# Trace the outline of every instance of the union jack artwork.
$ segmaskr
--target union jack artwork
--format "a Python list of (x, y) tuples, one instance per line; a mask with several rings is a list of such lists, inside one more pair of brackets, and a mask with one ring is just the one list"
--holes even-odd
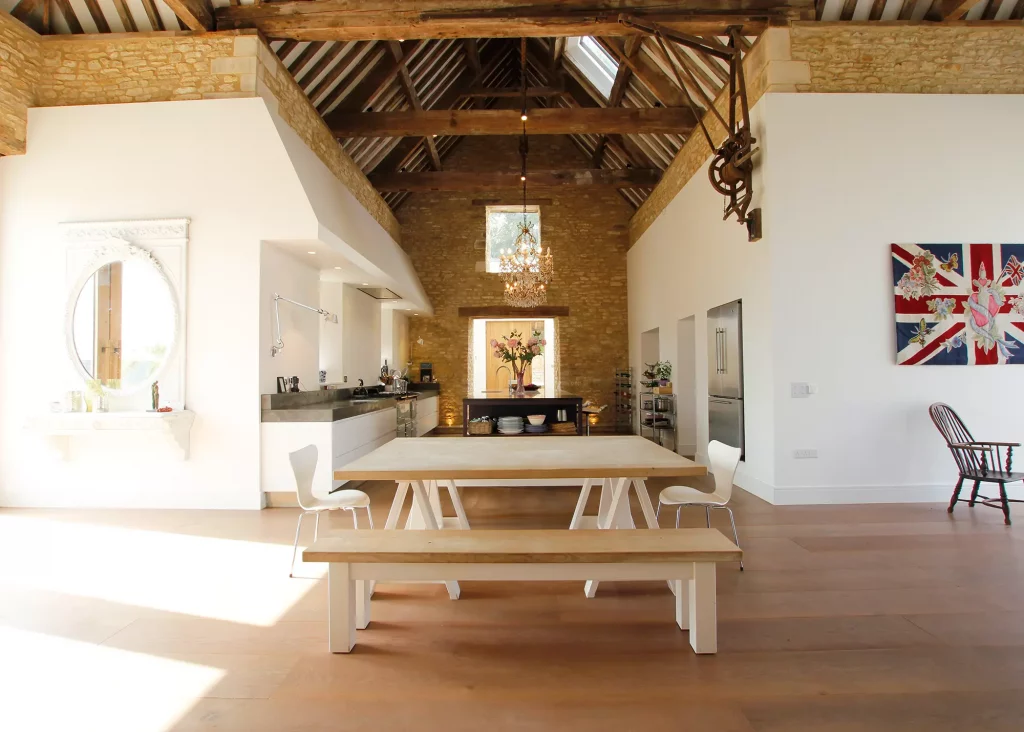
[(891, 244), (896, 323), (896, 360), (898, 365), (978, 365), (1024, 363), (1024, 244), (926, 244)]

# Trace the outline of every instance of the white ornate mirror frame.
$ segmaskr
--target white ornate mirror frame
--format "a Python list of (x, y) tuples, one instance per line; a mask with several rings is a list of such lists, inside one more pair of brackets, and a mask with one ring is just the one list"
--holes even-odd
[(151, 379), (116, 390), (105, 389), (108, 393), (127, 396), (147, 390), (154, 379), (160, 382), (161, 402), (180, 409), (184, 407), (185, 385), (186, 301), (186, 256), (189, 219), (168, 219), (163, 220), (75, 223), (61, 225), (67, 242), (67, 271), (68, 291), (65, 314), (65, 333), (68, 355), (78, 375), (87, 382), (93, 378), (83, 365), (74, 341), (74, 314), (81, 290), (100, 267), (118, 261), (135, 261), (154, 268), (167, 285), (174, 313), (174, 337), (166, 357)]

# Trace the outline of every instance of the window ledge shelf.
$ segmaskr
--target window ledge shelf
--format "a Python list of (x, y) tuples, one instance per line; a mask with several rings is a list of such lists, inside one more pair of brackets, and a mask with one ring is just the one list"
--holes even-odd
[(30, 420), (28, 427), (49, 437), (67, 460), (70, 438), (97, 432), (124, 432), (155, 431), (166, 435), (180, 450), (184, 461), (190, 458), (190, 432), (196, 414), (189, 410), (176, 410), (169, 412), (87, 412), (54, 413), (39, 416)]

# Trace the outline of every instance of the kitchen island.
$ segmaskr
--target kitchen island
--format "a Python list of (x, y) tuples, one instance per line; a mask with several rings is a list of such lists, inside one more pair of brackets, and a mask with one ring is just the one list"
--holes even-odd
[[(521, 416), (525, 419), (528, 415), (544, 414), (548, 424), (555, 423), (559, 410), (566, 410), (566, 420), (575, 424), (576, 432), (567, 434), (583, 435), (583, 401), (581, 397), (560, 392), (548, 393), (545, 389), (532, 392), (527, 391), (524, 397), (513, 397), (505, 390), (491, 392), (487, 391), (472, 393), (464, 399), (463, 410), (463, 436), (495, 436), (496, 432), (491, 435), (469, 435), (470, 420), (486, 416), (495, 419), (506, 416)], [(555, 433), (544, 433), (551, 436)]]

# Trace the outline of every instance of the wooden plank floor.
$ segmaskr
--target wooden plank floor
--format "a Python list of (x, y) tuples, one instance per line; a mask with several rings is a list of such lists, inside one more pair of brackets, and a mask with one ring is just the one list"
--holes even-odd
[[(734, 503), (748, 570), (725, 564), (719, 571), (720, 653), (697, 658), (673, 623), (671, 599), (663, 583), (602, 583), (596, 600), (587, 601), (581, 583), (463, 583), (462, 600), (451, 602), (440, 585), (380, 585), (374, 600), (374, 621), (350, 657), (326, 652), (326, 588), (319, 565), (299, 565), (300, 580), (287, 578), (296, 510), (277, 509), (260, 512), (0, 510), (0, 729), (7, 730), (398, 730), (714, 730), (722, 732), (982, 731), (1024, 729), (1024, 545), (1016, 528), (1004, 527), (998, 510), (960, 506), (952, 519), (941, 505), (772, 507), (740, 491)], [(464, 503), (473, 526), (494, 528), (567, 526), (577, 493), (573, 488), (464, 489)], [(368, 483), (377, 524), (382, 525), (394, 492), (392, 484)], [(684, 525), (701, 525), (702, 511), (684, 512)], [(715, 516), (715, 526), (729, 531), (725, 514)], [(653, 497), (665, 481), (650, 483)]]

